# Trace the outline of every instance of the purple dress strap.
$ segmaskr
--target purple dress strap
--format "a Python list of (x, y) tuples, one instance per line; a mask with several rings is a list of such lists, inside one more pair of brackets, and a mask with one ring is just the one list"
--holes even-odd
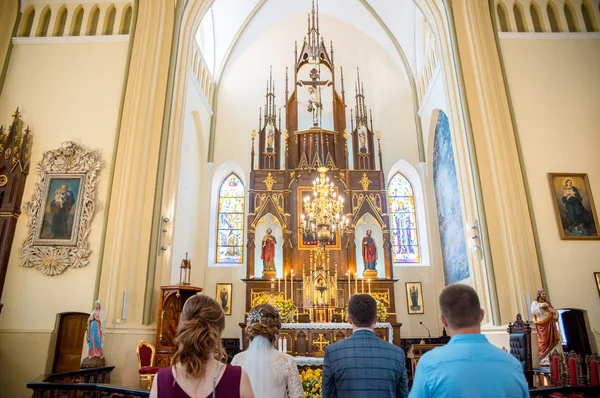
[[(216, 387), (216, 398), (240, 398), (240, 387), (242, 371), (241, 367), (226, 365), (224, 372)], [(159, 369), (157, 376), (158, 386), (158, 398), (190, 398), (188, 394), (177, 384), (173, 375), (172, 366)], [(212, 392), (206, 397), (212, 398)]]

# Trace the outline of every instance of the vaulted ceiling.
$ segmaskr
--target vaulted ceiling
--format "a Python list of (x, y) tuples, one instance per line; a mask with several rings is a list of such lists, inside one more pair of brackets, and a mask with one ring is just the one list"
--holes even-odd
[[(237, 46), (252, 40), (252, 35), (258, 35), (274, 24), (301, 15), (306, 15), (310, 12), (312, 0), (215, 0), (209, 12), (205, 15), (198, 32), (197, 38), (213, 76), (219, 77), (226, 66), (228, 56)], [(422, 51), (423, 16), (412, 0), (319, 0), (318, 7), (321, 15), (325, 14), (352, 25), (369, 36), (386, 50), (392, 59), (414, 76), (418, 69), (419, 51)], [(351, 45), (351, 43), (334, 43), (334, 45)], [(253, 29), (245, 29), (250, 25)]]

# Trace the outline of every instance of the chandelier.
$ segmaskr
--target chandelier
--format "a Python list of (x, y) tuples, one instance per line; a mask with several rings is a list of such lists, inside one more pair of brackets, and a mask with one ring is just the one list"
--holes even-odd
[(319, 176), (313, 182), (313, 197), (305, 196), (303, 200), (304, 213), (301, 214), (301, 224), (300, 228), (303, 234), (315, 235), (319, 244), (323, 246), (334, 237), (336, 232), (339, 231), (343, 234), (346, 225), (348, 225), (348, 220), (344, 214), (344, 198), (338, 195), (335, 190), (334, 185), (326, 175), (328, 168), (322, 166), (317, 169)]

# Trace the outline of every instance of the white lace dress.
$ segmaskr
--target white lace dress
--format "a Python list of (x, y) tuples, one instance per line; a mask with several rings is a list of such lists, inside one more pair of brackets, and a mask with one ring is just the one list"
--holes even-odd
[(292, 356), (280, 352), (273, 348), (267, 339), (258, 335), (251, 342), (248, 350), (238, 354), (233, 358), (231, 364), (237, 366), (241, 366), (249, 376), (254, 394), (256, 398), (303, 398), (304, 394), (297, 366)]

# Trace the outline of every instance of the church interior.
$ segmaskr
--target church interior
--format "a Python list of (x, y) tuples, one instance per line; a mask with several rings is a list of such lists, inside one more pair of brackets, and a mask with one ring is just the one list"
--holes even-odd
[[(140, 369), (169, 366), (182, 305), (192, 294), (206, 294), (221, 303), (227, 320), (221, 339), (229, 355), (248, 347), (244, 327), (249, 310), (257, 304), (273, 303), (284, 321), (276, 347), (296, 357), (300, 370), (322, 366), (323, 348), (353, 332), (346, 322), (348, 298), (357, 293), (370, 293), (378, 302), (377, 336), (406, 350), (409, 378), (421, 354), (449, 341), (440, 319), (438, 296), (445, 286), (464, 282), (477, 290), (485, 314), (481, 329), (491, 343), (514, 354), (522, 363), (531, 388), (571, 385), (598, 387), (600, 335), (600, 228), (593, 195), (600, 199), (600, 72), (600, 0), (187, 0), (108, 1), (10, 0), (0, 4), (0, 397), (27, 397), (34, 391), (59, 391), (57, 384), (84, 380), (141, 390), (133, 396), (143, 396), (151, 376)], [(561, 352), (541, 352), (544, 338), (534, 322), (541, 288), (558, 314)], [(91, 320), (96, 319), (103, 337), (88, 350)], [(544, 368), (544, 361), (554, 355), (563, 366)]]

